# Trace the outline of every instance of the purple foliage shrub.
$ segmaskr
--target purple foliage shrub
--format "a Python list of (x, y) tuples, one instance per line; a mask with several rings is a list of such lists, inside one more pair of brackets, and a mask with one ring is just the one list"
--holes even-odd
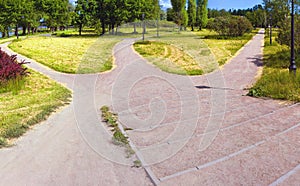
[(18, 62), (17, 60), (17, 56), (15, 55), (10, 56), (8, 54), (1, 50), (1, 47), (0, 49), (0, 85), (10, 80), (24, 77), (25, 76), (29, 73), (26, 68), (21, 65), (25, 64), (29, 63), (24, 61)]

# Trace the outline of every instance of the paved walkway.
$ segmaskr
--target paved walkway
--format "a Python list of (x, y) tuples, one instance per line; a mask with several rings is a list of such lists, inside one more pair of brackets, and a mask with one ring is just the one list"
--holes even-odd
[[(74, 90), (73, 102), (60, 113), (52, 116), (48, 120), (35, 128), (17, 141), (17, 145), (11, 148), (0, 150), (0, 185), (38, 185), (43, 184), (62, 185), (149, 185), (153, 183), (159, 185), (299, 185), (300, 178), (300, 105), (278, 101), (252, 98), (243, 95), (247, 93), (244, 89), (253, 83), (258, 72), (261, 67), (263, 32), (259, 32), (232, 61), (219, 70), (204, 76), (189, 77), (167, 74), (152, 66), (134, 52), (131, 46), (134, 40), (128, 39), (121, 42), (113, 49), (117, 67), (109, 73), (90, 75), (64, 75), (39, 66), (34, 68), (65, 84)], [(136, 157), (127, 158), (123, 148), (111, 144), (111, 133), (99, 119), (99, 108), (103, 105), (110, 105), (119, 115), (120, 121), (124, 127), (134, 129), (127, 131), (133, 148), (136, 152)], [(142, 163), (145, 169), (131, 168), (132, 162), (138, 158)]]

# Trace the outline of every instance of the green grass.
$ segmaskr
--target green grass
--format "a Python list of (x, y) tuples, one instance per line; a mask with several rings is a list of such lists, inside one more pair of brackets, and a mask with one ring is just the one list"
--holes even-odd
[(60, 72), (71, 73), (94, 73), (106, 71), (111, 69), (113, 61), (112, 54), (112, 49), (115, 44), (119, 42), (123, 38), (119, 37), (110, 36), (100, 37), (90, 37), (84, 36), (86, 37), (32, 37), (22, 40), (16, 41), (9, 45), (11, 49), (19, 53), (35, 60), (55, 70)]
[[(7, 42), (11, 42), (18, 39), (15, 37), (17, 36), (14, 36), (7, 38), (8, 37), (4, 38), (0, 38), (0, 44), (2, 44)], [(19, 36), (19, 39), (24, 39), (28, 36)]]
[(239, 50), (250, 40), (251, 40), (254, 35), (259, 31), (255, 30), (250, 33), (245, 34), (244, 36), (236, 37), (230, 37), (224, 38), (226, 37), (221, 37), (215, 32), (204, 29), (202, 31), (198, 31), (197, 33), (200, 37), (204, 39), (204, 41), (209, 47), (211, 51), (214, 55), (219, 64), (219, 65), (223, 65), (234, 56), (237, 52)]
[[(136, 42), (134, 45), (135, 50), (148, 59), (154, 64), (163, 70), (167, 72), (184, 75), (201, 75), (203, 72), (198, 63), (189, 55), (179, 48), (175, 46), (155, 41), (149, 42), (151, 41), (141, 42), (143, 41), (139, 42)], [(155, 59), (159, 59), (160, 60), (155, 60)], [(151, 59), (154, 58), (154, 60)]]
[(51, 80), (47, 77), (40, 74), (30, 69), (30, 75), (24, 78), (23, 82), (21, 87), (14, 90), (4, 87), (0, 87), (0, 147), (5, 146), (9, 140), (20, 136), (28, 130), (30, 126), (44, 120), (53, 112), (59, 107), (64, 105), (69, 102), (72, 93), (61, 85)]
[[(287, 100), (299, 102), (300, 100), (300, 75), (298, 72), (296, 76), (289, 73), (288, 69), (290, 62), (289, 63), (290, 55), (290, 51), (288, 47), (283, 45), (279, 45), (275, 40), (275, 37), (273, 40), (273, 45), (269, 45), (269, 37), (265, 37), (264, 60), (264, 67), (262, 76), (250, 90), (248, 95), (258, 97), (270, 97), (268, 98)], [(298, 68), (300, 64), (299, 57), (296, 61)]]
[(199, 75), (201, 74), (210, 72), (218, 68), (218, 64), (214, 57), (210, 51), (206, 43), (198, 36), (192, 32), (186, 31), (180, 32), (163, 32), (160, 37), (155, 37), (147, 38), (150, 42), (143, 45), (142, 43), (137, 43), (135, 46), (136, 51), (146, 58), (147, 58), (149, 62), (155, 65), (164, 71), (177, 74)]

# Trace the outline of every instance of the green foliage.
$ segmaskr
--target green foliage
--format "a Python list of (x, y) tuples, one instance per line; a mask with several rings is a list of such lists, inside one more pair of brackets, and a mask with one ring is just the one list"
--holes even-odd
[(0, 2), (0, 31), (5, 35), (3, 36), (8, 36), (7, 32), (8, 32), (10, 27), (15, 27), (15, 35), (19, 34), (18, 33), (18, 27), (23, 27), (23, 35), (25, 35), (28, 29), (28, 35), (30, 31), (33, 33), (37, 31), (38, 26), (40, 26), (40, 21), (43, 17), (44, 22), (47, 26), (53, 30), (56, 30), (59, 26), (62, 30), (65, 27), (70, 24), (71, 15), (69, 12), (71, 6), (68, 0), (4, 0)]
[(173, 19), (175, 23), (181, 26), (184, 24), (184, 18), (185, 20), (184, 15), (185, 13), (183, 12), (187, 11), (185, 9), (185, 5), (186, 1), (184, 0), (171, 0), (172, 7), (174, 14), (172, 15), (174, 15)]
[[(290, 46), (291, 40), (291, 19), (290, 17), (286, 17), (283, 21), (279, 23), (280, 28), (279, 29), (277, 40), (277, 41), (279, 44), (283, 44), (289, 46)], [(295, 49), (298, 54), (300, 54), (300, 17), (299, 15), (295, 15), (294, 23), (295, 25), (295, 31), (294, 37), (295, 45)]]
[(142, 164), (140, 160), (136, 160), (132, 163), (134, 163), (134, 167), (138, 168), (142, 166)]
[[(264, 4), (268, 19), (270, 17), (272, 17), (272, 24), (275, 28), (275, 26), (279, 26), (281, 22), (282, 22), (286, 19), (285, 18), (290, 16), (290, 1), (286, 0), (263, 0), (263, 4)], [(299, 4), (299, 1), (293, 1), (297, 4)]]
[(113, 142), (118, 145), (127, 146), (129, 145), (128, 137), (127, 137), (123, 134), (119, 128), (118, 123), (118, 119), (117, 114), (111, 113), (109, 107), (107, 106), (103, 106), (100, 108), (101, 112), (102, 120), (108, 124), (108, 126), (112, 128), (113, 134)]
[(239, 16), (231, 16), (227, 17), (218, 17), (210, 20), (208, 24), (208, 28), (215, 31), (216, 32), (220, 35), (223, 36), (232, 36), (234, 37), (241, 36), (252, 31), (254, 29), (253, 28), (250, 22), (247, 18)]
[(24, 85), (18, 90), (18, 94), (12, 94), (13, 90), (7, 92), (0, 88), (0, 113), (1, 111), (0, 120), (0, 147), (6, 146), (8, 143), (8, 139), (18, 137), (27, 131), (31, 125), (38, 123), (44, 120), (54, 111), (58, 108), (69, 102), (71, 96), (71, 92), (65, 88), (46, 77), (36, 72), (31, 70), (30, 72), (30, 76), (25, 77), (24, 81)]
[[(274, 40), (274, 45), (266, 45), (264, 49), (264, 63), (265, 65), (262, 76), (256, 83), (249, 91), (248, 95), (258, 97), (268, 97), (276, 99), (280, 99), (300, 102), (300, 75), (298, 72), (296, 76), (288, 72), (289, 60), (289, 54), (290, 52), (287, 46), (277, 44)], [(295, 59), (298, 66), (300, 65), (299, 59)], [(264, 43), (268, 43), (268, 38), (267, 36)]]
[(266, 27), (266, 22), (267, 18), (266, 15), (267, 17), (265, 10), (259, 8), (259, 9), (256, 10), (251, 12), (252, 11), (247, 12), (246, 15), (247, 19), (251, 22), (254, 27), (259, 27), (263, 28)]
[(188, 15), (188, 24), (192, 29), (193, 32), (194, 30), (194, 26), (196, 23), (196, 0), (188, 0), (188, 11), (187, 9)]
[(8, 144), (7, 140), (5, 138), (1, 137), (0, 138), (0, 148), (6, 147)]
[(125, 137), (123, 133), (119, 130), (116, 130), (113, 135), (113, 138), (117, 141), (121, 143), (126, 145), (126, 144), (130, 143), (128, 141), (128, 137)]
[(248, 94), (249, 96), (262, 97), (268, 97), (276, 99), (281, 99), (295, 101), (299, 102), (300, 100), (300, 75), (298, 74), (297, 73), (296, 77), (287, 70), (280, 69), (266, 68), (264, 71), (262, 78), (256, 83), (254, 87), (251, 88)]
[(207, 8), (208, 4), (208, 0), (198, 0), (197, 2), (196, 19), (196, 23), (199, 28), (199, 30), (201, 30), (207, 26), (208, 20), (208, 10)]

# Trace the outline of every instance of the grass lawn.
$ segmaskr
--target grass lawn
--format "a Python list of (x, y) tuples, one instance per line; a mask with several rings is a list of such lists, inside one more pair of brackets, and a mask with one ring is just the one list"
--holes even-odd
[[(11, 41), (16, 40), (18, 39), (14, 36), (7, 38), (0, 38), (0, 44), (2, 44), (8, 42), (13, 42)], [(24, 39), (28, 36), (19, 36), (19, 39)]]
[(210, 72), (218, 68), (218, 64), (208, 47), (206, 43), (198, 36), (195, 33), (187, 31), (180, 32), (176, 32), (162, 33), (160, 37), (146, 38), (150, 41), (148, 43), (144, 43), (138, 42), (134, 45), (136, 51), (148, 59), (149, 62), (157, 66), (161, 69), (167, 72), (178, 74), (199, 75)]
[(41, 37), (32, 37), (22, 40), (16, 41), (9, 45), (11, 49), (17, 52), (35, 60), (55, 70), (60, 72), (71, 73), (91, 73), (102, 72), (111, 69), (113, 61), (112, 54), (112, 49), (115, 44), (121, 40), (121, 37), (113, 37), (109, 36), (101, 37), (91, 37), (87, 36), (83, 37)]
[(207, 44), (211, 51), (214, 55), (220, 66), (224, 64), (235, 55), (237, 51), (243, 47), (249, 40), (251, 40), (254, 35), (257, 34), (258, 30), (254, 30), (250, 33), (246, 33), (244, 36), (238, 37), (222, 38), (215, 32), (204, 29), (201, 31), (197, 32), (197, 36), (198, 35), (205, 40), (202, 40)]
[(13, 90), (8, 90), (4, 87), (0, 87), (0, 147), (7, 145), (7, 140), (9, 140), (18, 137), (24, 133), (30, 126), (46, 119), (55, 109), (68, 103), (71, 97), (71, 91), (65, 88), (61, 85), (51, 80), (47, 77), (30, 69), (30, 75), (26, 77), (21, 83), (21, 88), (19, 91)]
[[(289, 63), (290, 57), (290, 49), (284, 45), (279, 45), (273, 38), (273, 44), (274, 45), (270, 46), (269, 41), (269, 37), (265, 37), (264, 60), (264, 68), (262, 76), (250, 90), (248, 95), (252, 96), (261, 97), (268, 97), (276, 99), (280, 99), (293, 101), (300, 102), (300, 76), (299, 71), (296, 76), (290, 74), (288, 69), (290, 62)], [(299, 58), (297, 58), (296, 61), (298, 68), (300, 64)]]

